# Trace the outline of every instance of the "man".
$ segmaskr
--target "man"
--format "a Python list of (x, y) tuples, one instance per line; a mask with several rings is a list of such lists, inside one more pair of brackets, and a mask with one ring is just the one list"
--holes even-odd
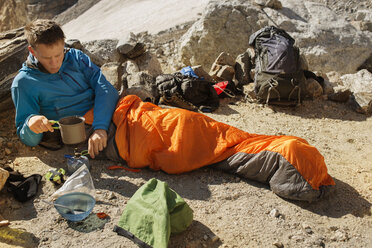
[[(320, 198), (334, 182), (328, 174), (324, 159), (315, 147), (311, 146), (303, 139), (291, 136), (274, 136), (251, 134), (212, 119), (205, 115), (181, 109), (163, 109), (151, 103), (141, 101), (137, 96), (131, 95), (122, 98), (118, 101), (118, 93), (107, 81), (98, 67), (94, 65), (86, 55), (76, 49), (64, 50), (64, 34), (57, 24), (48, 20), (39, 20), (27, 25), (25, 32), (29, 45), (30, 55), (12, 84), (12, 95), (16, 108), (16, 123), (18, 136), (26, 145), (33, 146), (37, 145), (45, 132), (54, 132), (49, 121), (71, 115), (85, 116), (86, 123), (93, 125), (94, 133), (89, 136), (88, 149), (91, 157), (95, 158), (103, 149), (107, 158), (114, 160), (125, 160), (130, 167), (135, 168), (149, 167), (154, 170), (161, 170), (171, 174), (183, 173), (209, 165), (238, 175), (242, 177), (268, 183), (275, 193), (285, 198), (312, 201)], [(107, 133), (110, 129), (109, 147), (114, 149), (104, 149), (107, 145)], [(111, 119), (115, 126), (114, 131), (110, 126)]]
[(107, 135), (112, 115), (118, 99), (118, 94), (115, 88), (107, 81), (99, 68), (91, 62), (90, 58), (80, 51), (73, 49), (66, 50), (64, 33), (58, 24), (50, 20), (37, 20), (25, 26), (25, 35), (29, 44), (28, 49), (30, 53), (22, 68), (12, 84), (11, 91), (16, 110), (16, 122), (17, 132), (22, 142), (29, 146), (35, 146), (39, 144), (45, 132), (54, 132), (49, 120), (58, 120), (64, 117), (74, 115), (82, 116), (94, 107), (94, 120), (92, 124), (93, 131), (88, 140), (88, 151), (92, 159), (107, 146)]

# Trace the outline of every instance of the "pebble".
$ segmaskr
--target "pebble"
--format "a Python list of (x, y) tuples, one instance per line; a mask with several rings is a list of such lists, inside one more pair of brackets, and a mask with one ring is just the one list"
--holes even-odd
[(212, 243), (213, 243), (217, 242), (220, 238), (217, 236), (213, 236), (211, 239)]
[(273, 245), (274, 246), (278, 248), (284, 248), (284, 246), (282, 242), (274, 242)]
[(331, 238), (332, 241), (346, 241), (348, 238), (346, 233), (344, 233), (339, 230), (337, 230), (333, 236)]
[(10, 155), (12, 152), (9, 148), (5, 148), (5, 151), (6, 155)]
[(337, 226), (330, 226), (330, 228), (328, 228), (332, 231), (335, 231), (339, 229)]
[(271, 217), (275, 217), (276, 218), (280, 215), (279, 210), (275, 209), (272, 209), (269, 214)]
[(109, 196), (109, 200), (116, 199), (117, 198), (115, 194), (113, 193), (115, 192), (110, 192)]
[(203, 238), (206, 242), (208, 240), (208, 236), (206, 235), (205, 234)]

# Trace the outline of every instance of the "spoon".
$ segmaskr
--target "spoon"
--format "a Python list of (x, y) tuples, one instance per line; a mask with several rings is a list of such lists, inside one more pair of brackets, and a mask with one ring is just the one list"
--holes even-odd
[(51, 205), (67, 209), (70, 210), (66, 213), (71, 214), (81, 214), (85, 212), (84, 210), (78, 209), (74, 209), (70, 207), (63, 205), (51, 202), (41, 199), (42, 202), (43, 200), (43, 202), (48, 204)]

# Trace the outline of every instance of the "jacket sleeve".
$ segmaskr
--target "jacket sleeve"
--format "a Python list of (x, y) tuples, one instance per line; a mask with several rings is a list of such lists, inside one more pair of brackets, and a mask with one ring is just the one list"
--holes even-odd
[(39, 114), (40, 109), (36, 98), (28, 93), (27, 90), (21, 87), (17, 87), (19, 86), (17, 76), (13, 85), (17, 85), (17, 86), (11, 88), (12, 99), (14, 103), (16, 111), (15, 121), (16, 121), (17, 134), (23, 143), (29, 146), (35, 146), (39, 144), (43, 136), (43, 133), (38, 134), (34, 133), (28, 126), (28, 120), (33, 116)]
[(94, 118), (92, 126), (94, 130), (99, 129), (103, 129), (107, 131), (109, 127), (111, 119), (117, 103), (119, 97), (117, 91), (107, 80), (103, 74), (100, 68), (93, 63), (88, 56), (77, 49), (80, 69), (84, 74), (90, 85), (95, 91), (94, 110)]

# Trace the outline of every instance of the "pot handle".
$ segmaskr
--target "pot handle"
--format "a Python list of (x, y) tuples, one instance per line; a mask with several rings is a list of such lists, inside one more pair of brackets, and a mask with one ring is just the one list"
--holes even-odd
[(49, 120), (49, 121), (52, 125), (56, 124), (59, 126), (52, 126), (53, 129), (60, 129), (60, 126), (58, 121), (53, 120)]

